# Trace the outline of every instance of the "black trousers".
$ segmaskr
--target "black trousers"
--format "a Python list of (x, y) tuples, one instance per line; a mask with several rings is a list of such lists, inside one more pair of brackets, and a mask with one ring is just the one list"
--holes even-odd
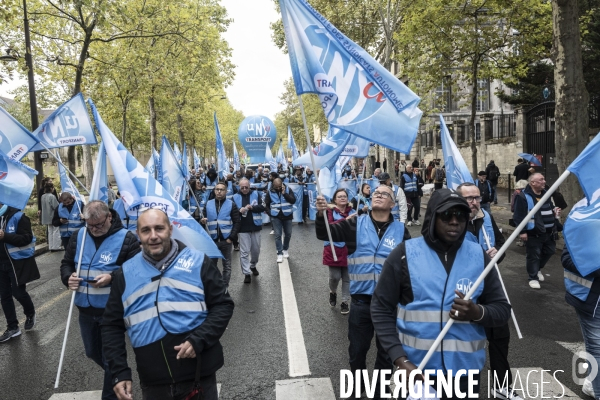
[(503, 382), (506, 376), (509, 384), (507, 385), (512, 386), (512, 375), (508, 359), (510, 336), (510, 332), (508, 323), (500, 327), (488, 328), (485, 329), (488, 342), (488, 346), (490, 366), (490, 376), (493, 385), (494, 380), (494, 376), (496, 376), (499, 384), (494, 386), (503, 386)]

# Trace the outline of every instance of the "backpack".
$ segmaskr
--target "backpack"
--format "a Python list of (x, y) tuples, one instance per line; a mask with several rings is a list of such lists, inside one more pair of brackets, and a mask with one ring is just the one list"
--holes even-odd
[(486, 178), (489, 180), (493, 180), (494, 182), (497, 178), (498, 180), (499, 171), (497, 166), (493, 166), (495, 167), (490, 168), (489, 176)]
[(445, 176), (445, 173), (443, 169), (441, 168), (436, 167), (435, 170), (435, 180), (439, 182), (443, 181)]

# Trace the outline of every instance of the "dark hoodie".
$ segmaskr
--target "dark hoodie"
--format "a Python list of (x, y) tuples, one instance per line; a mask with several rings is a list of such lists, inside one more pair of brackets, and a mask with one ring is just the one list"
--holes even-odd
[[(414, 299), (408, 267), (404, 241), (391, 252), (383, 266), (379, 281), (374, 293), (371, 305), (371, 316), (379, 341), (390, 357), (392, 361), (406, 355), (398, 336), (396, 325), (397, 303), (404, 305), (411, 303)], [(434, 192), (428, 204), (421, 232), (427, 245), (436, 252), (442, 264), (448, 273), (452, 269), (457, 252), (462, 245), (466, 233), (466, 229), (457, 241), (448, 246), (436, 237), (435, 230), (435, 214), (456, 207), (462, 207), (466, 213), (471, 213), (466, 200), (450, 189), (442, 189)], [(483, 291), (477, 303), (485, 306), (485, 313), (481, 321), (473, 322), (485, 327), (502, 326), (507, 322), (510, 316), (510, 306), (506, 299), (496, 270), (492, 269), (484, 280)], [(486, 266), (491, 260), (482, 249)], [(447, 275), (438, 279), (447, 279)], [(417, 364), (419, 360), (411, 360)], [(440, 329), (444, 326), (440, 323)]]

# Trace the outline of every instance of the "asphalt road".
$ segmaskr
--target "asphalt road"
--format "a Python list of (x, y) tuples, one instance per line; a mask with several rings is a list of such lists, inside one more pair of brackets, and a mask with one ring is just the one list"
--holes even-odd
[[(229, 290), (236, 304), (234, 315), (222, 339), (226, 364), (217, 374), (222, 399), (264, 399), (303, 398), (299, 395), (290, 397), (281, 389), (291, 381), (288, 341), (299, 344), (295, 349), (301, 354), (304, 347), (310, 375), (303, 377), (311, 379), (322, 378), (319, 383), (330, 382), (335, 396), (310, 395), (306, 398), (340, 398), (340, 369), (348, 368), (347, 316), (341, 315), (339, 307), (331, 308), (328, 303), (328, 270), (322, 264), (322, 243), (314, 237), (314, 224), (299, 225), (294, 225), (289, 262), (293, 292), (288, 285), (282, 290), (281, 268), (276, 262), (274, 240), (266, 226), (262, 233), (262, 253), (258, 268), (261, 274), (250, 284), (244, 284), (239, 264), (239, 253), (234, 251), (233, 272)], [(75, 308), (59, 390), (53, 388), (64, 334), (70, 295), (59, 280), (58, 273), (62, 252), (46, 254), (36, 258), (43, 278), (27, 286), (38, 311), (38, 322), (33, 330), (0, 346), (0, 399), (49, 399), (53, 394), (100, 390), (102, 385), (102, 370), (84, 356)], [(571, 378), (573, 349), (583, 341), (574, 310), (565, 303), (562, 271), (558, 252), (544, 269), (546, 278), (540, 290), (529, 289), (525, 267), (525, 249), (512, 244), (500, 268), (524, 338), (519, 340), (511, 323), (512, 334), (510, 356), (511, 367), (524, 369), (520, 377), (524, 388), (528, 386), (525, 374), (534, 369), (545, 369), (550, 376), (556, 371), (556, 376), (565, 388), (566, 394), (585, 397)], [(294, 296), (301, 328), (288, 320), (293, 307), (284, 309), (284, 302), (289, 307)], [(487, 372), (483, 372), (481, 398), (487, 398)], [(533, 383), (536, 372), (529, 376), (529, 398), (535, 398)], [(375, 350), (374, 342), (367, 364), (373, 366)], [(409, 227), (412, 237), (420, 235), (420, 227)], [(136, 376), (134, 390), (135, 398), (141, 398)], [(7, 323), (0, 317), (0, 328), (3, 332)], [(294, 355), (291, 366), (299, 363)], [(22, 309), (18, 305), (18, 312), (23, 320)], [(130, 350), (130, 365), (135, 366)]]

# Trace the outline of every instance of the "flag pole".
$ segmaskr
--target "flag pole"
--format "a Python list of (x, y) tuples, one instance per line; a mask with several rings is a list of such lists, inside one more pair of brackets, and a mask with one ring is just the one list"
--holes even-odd
[[(312, 165), (314, 173), (316, 174), (314, 155), (312, 145), (310, 139), (302, 100), (299, 94), (298, 97), (302, 118), (306, 137), (307, 143), (309, 147), (309, 151)], [(338, 261), (330, 230), (327, 214), (326, 216), (326, 212), (324, 218), (327, 233), (334, 261)], [(322, 193), (318, 177), (317, 176), (316, 183), (319, 196), (322, 196)]]
[[(496, 254), (488, 264), (482, 273), (474, 283), (464, 298), (464, 300), (469, 300), (497, 262), (517, 236), (535, 214), (550, 197), (554, 192), (567, 178), (570, 174), (570, 172), (567, 168), (552, 186), (548, 189), (544, 195), (516, 228)], [(418, 369), (423, 370), (428, 361), (436, 350), (454, 322), (454, 319), (450, 319), (446, 324), (425, 356), (418, 366)]]
[[(54, 389), (57, 389), (59, 385), (60, 379), (64, 358), (68, 337), (69, 329), (73, 311), (74, 305), (75, 296), (77, 291), (73, 291), (70, 303), (66, 326), (65, 334), (61, 351), (58, 369), (56, 377)], [(76, 272), (77, 277), (79, 277), (80, 270), (84, 247), (86, 241), (87, 235), (87, 223), (86, 226), (82, 229), (86, 229), (82, 242), (80, 246)]]
[(65, 168), (65, 169), (80, 185), (88, 194), (89, 195), (90, 193), (88, 189), (84, 186), (74, 174), (74, 173), (70, 171), (54, 153), (48, 149), (44, 143), (40, 141), (41, 142), (37, 142), (50, 154), (51, 154), (54, 159)]
[(356, 210), (358, 213), (359, 202), (360, 204), (360, 199), (362, 196), (362, 185), (363, 185), (366, 163), (366, 158), (367, 157), (363, 158), (363, 166), (360, 183), (358, 189), (359, 190), (357, 202), (357, 210)]

